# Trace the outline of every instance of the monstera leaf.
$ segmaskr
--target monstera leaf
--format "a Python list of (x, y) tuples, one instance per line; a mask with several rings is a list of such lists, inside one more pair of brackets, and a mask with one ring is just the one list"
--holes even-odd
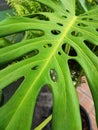
[[(53, 101), (52, 124), (52, 130), (81, 130), (81, 122), (78, 98), (75, 88), (72, 81), (69, 67), (68, 62), (72, 60), (76, 61), (83, 69), (87, 77), (89, 85), (94, 101), (96, 113), (96, 119), (98, 125), (98, 82), (97, 84), (98, 76), (98, 58), (93, 52), (89, 45), (98, 47), (98, 7), (78, 16), (75, 15), (75, 0), (63, 0), (59, 1), (53, 0), (37, 0), (42, 4), (51, 8), (51, 12), (41, 12), (37, 14), (32, 15), (33, 18), (21, 17), (11, 17), (4, 20), (0, 22), (0, 36), (2, 40), (0, 40), (1, 45), (3, 40), (5, 46), (0, 46), (0, 88), (1, 90), (13, 82), (21, 78), (24, 79), (14, 94), (7, 103), (0, 107), (0, 130), (30, 130), (32, 121), (32, 117), (37, 97), (41, 89), (46, 84), (50, 89), (53, 95)], [(30, 31), (30, 30), (40, 34), (29, 39), (24, 39), (20, 41), (15, 44), (10, 43), (4, 40), (4, 38), (10, 35), (20, 33), (18, 32)], [(67, 48), (71, 48), (75, 51), (75, 55), (70, 55)], [(43, 16), (42, 20), (40, 16)]]

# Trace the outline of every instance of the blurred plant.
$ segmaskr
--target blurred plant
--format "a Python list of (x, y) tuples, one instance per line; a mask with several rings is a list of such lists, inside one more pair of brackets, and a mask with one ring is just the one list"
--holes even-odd
[(24, 15), (33, 14), (31, 13), (36, 12), (40, 10), (41, 8), (39, 3), (35, 1), (31, 0), (7, 0), (8, 4), (13, 8), (15, 9), (16, 13), (16, 14), (22, 16), (20, 15)]
[(82, 14), (83, 13), (90, 9), (94, 6), (98, 4), (98, 0), (76, 0), (76, 15)]
[(37, 12), (45, 10), (46, 11), (47, 10), (48, 11), (52, 11), (48, 8), (46, 7), (48, 6), (43, 6), (43, 4), (41, 4), (35, 0), (6, 0), (7, 2), (11, 7), (12, 9), (13, 7), (16, 12), (16, 15), (22, 16), (26, 15), (24, 16), (28, 15), (32, 15), (33, 13), (37, 13)]

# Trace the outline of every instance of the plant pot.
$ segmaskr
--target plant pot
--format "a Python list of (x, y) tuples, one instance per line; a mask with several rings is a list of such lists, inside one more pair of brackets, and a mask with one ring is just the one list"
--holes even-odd
[(91, 122), (88, 114), (84, 107), (80, 105), (80, 110), (82, 122), (82, 130), (92, 130)]
[[(92, 130), (91, 121), (87, 112), (84, 107), (80, 105), (80, 111), (82, 122), (82, 130)], [(51, 123), (47, 123), (49, 124), (42, 130), (51, 130), (51, 126), (50, 128)], [(49, 114), (50, 114), (50, 113), (49, 112)]]

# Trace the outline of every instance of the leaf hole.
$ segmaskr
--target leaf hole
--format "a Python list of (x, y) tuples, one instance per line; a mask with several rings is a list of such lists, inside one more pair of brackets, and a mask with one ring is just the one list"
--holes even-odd
[(60, 26), (63, 26), (63, 24), (61, 23), (56, 23)]
[(8, 35), (3, 38), (7, 41), (8, 46), (9, 45), (16, 44), (16, 43), (20, 43), (24, 37), (25, 32), (24, 34), (24, 32), (20, 32), (20, 33), (6, 34)]
[(87, 21), (88, 20), (92, 21), (94, 19), (92, 18), (85, 17), (81, 19)]
[(84, 16), (88, 16), (89, 15), (85, 13)]
[(88, 27), (88, 25), (83, 23), (79, 23), (76, 25), (83, 27)]
[(42, 47), (47, 48), (52, 47), (52, 44), (50, 43), (46, 44)]
[(62, 46), (62, 51), (63, 49), (64, 53), (70, 56), (77, 56), (77, 53), (73, 47), (66, 43), (65, 42)]
[(57, 30), (51, 30), (51, 32), (53, 35), (57, 35), (61, 33), (61, 31)]
[(94, 45), (94, 43), (92, 43), (92, 42), (88, 40), (84, 40), (85, 45), (97, 56), (98, 56), (98, 46)]
[(50, 76), (53, 82), (57, 82), (57, 71), (56, 73), (55, 69), (50, 69)]
[(88, 40), (84, 40), (85, 45), (91, 50), (93, 49), (94, 44), (93, 44)]
[(68, 19), (68, 17), (64, 15), (65, 16), (61, 16), (66, 19), (67, 17)]
[(72, 30), (71, 35), (77, 37), (81, 37), (82, 35), (82, 33), (78, 31), (73, 31)]
[(24, 55), (24, 58), (29, 58), (37, 55), (38, 53), (39, 55), (39, 51), (40, 50), (36, 49), (34, 50), (33, 50), (29, 52)]
[(20, 57), (15, 60), (14, 62), (17, 61), (15, 62), (19, 61), (30, 58), (30, 57), (37, 56), (35, 55), (39, 54), (39, 50), (38, 49), (34, 49), (36, 50), (33, 50), (24, 54)]
[(23, 55), (19, 57), (14, 60), (12, 60), (8, 62), (4, 63), (6, 64), (1, 64), (0, 66), (0, 70), (2, 70), (9, 66), (10, 65), (12, 65), (24, 60), (37, 55), (38, 53), (39, 55), (39, 50), (35, 49), (36, 50), (33, 50), (24, 54)]
[(58, 55), (61, 55), (61, 52), (59, 50)]
[(33, 67), (32, 66), (32, 70), (36, 70), (40, 67), (37, 65)]
[(67, 13), (71, 13), (70, 12), (67, 8), (66, 11)]
[(92, 19), (94, 18), (89, 18), (90, 21), (94, 20)]
[[(26, 39), (31, 39), (36, 37), (40, 37), (44, 35), (44, 31), (41, 30), (38, 30), (38, 29), (29, 30), (25, 32), (25, 35), (27, 35), (27, 38)], [(27, 34), (26, 34), (27, 33)]]
[(5, 34), (8, 35), (2, 38), (0, 38), (0, 48), (4, 48), (5, 47), (10, 46), (17, 43), (17, 44), (21, 42), (23, 40), (25, 32), (24, 34), (24, 32), (20, 32), (20, 33), (9, 34)]
[(19, 87), (23, 81), (24, 79), (24, 77), (22, 77), (17, 80), (13, 82), (7, 86), (3, 89), (2, 88), (2, 92), (4, 96), (4, 100), (3, 104), (7, 103), (11, 98)]
[(87, 40), (84, 40), (85, 45), (91, 50), (93, 50), (94, 46), (94, 45), (91, 41)]
[(83, 18), (82, 19), (82, 20), (86, 20), (89, 19), (85, 17)]
[(41, 20), (49, 21), (50, 20), (47, 16), (40, 14), (35, 14), (33, 17), (38, 19)]
[[(36, 101), (34, 113), (33, 118), (31, 129), (32, 130), (33, 130), (42, 122), (52, 113), (53, 99), (53, 95), (51, 91), (50, 90), (49, 85), (44, 85), (46, 86), (43, 86), (39, 93)], [(47, 130), (50, 129), (51, 126), (49, 122), (44, 128), (43, 130)]]
[(2, 91), (0, 91), (0, 107), (2, 107), (4, 103), (4, 93), (3, 95)]
[(70, 60), (68, 60), (68, 64), (70, 71), (71, 77), (74, 85), (76, 86), (80, 84), (80, 79), (79, 81), (78, 83), (78, 78), (82, 76), (83, 75), (85, 74), (83, 72), (82, 74), (82, 69), (79, 63), (76, 61), (72, 59)]
[(71, 47), (69, 52), (69, 56), (77, 56), (77, 54), (74, 48), (72, 47)]
[(98, 28), (96, 28), (97, 33), (98, 32)]
[(24, 54), (24, 55), (15, 60), (14, 62), (17, 61), (15, 62), (19, 61), (30, 58), (30, 57), (37, 56), (35, 55), (39, 54), (39, 50), (35, 49), (36, 50), (33, 50)]

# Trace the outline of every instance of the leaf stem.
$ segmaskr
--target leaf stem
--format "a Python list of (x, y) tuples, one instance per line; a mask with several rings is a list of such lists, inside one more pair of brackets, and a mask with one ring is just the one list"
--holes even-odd
[(44, 120), (41, 124), (34, 129), (35, 130), (41, 130), (50, 122), (52, 118), (52, 114)]
[(69, 44), (66, 44), (65, 51), (66, 54), (69, 54), (70, 50), (70, 48), (71, 48)]

